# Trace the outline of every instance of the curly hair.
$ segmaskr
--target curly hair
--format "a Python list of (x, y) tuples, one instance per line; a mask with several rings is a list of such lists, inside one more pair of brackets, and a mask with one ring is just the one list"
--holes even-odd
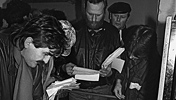
[(55, 54), (59, 54), (59, 55), (63, 53), (63, 52), (66, 47), (68, 38), (66, 37), (65, 33), (62, 28), (62, 26), (60, 22), (58, 22), (56, 18), (48, 15), (41, 15), (32, 19), (28, 22), (26, 24), (23, 28), (17, 30), (11, 35), (12, 41), (14, 45), (19, 46), (20, 50), (24, 49), (24, 42), (28, 36), (33, 38), (33, 43), (36, 48), (43, 47), (48, 47), (50, 49), (56, 49), (56, 51), (52, 53)]

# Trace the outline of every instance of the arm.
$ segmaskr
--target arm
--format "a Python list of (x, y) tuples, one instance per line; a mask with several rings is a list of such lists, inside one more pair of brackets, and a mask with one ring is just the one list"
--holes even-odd
[(143, 61), (133, 68), (131, 70), (132, 73), (130, 73), (131, 77), (130, 78), (130, 87), (129, 88), (131, 89), (136, 88), (137, 90), (141, 90), (140, 89), (144, 82), (146, 78), (146, 76), (148, 72), (148, 67), (147, 69), (148, 64), (146, 60)]
[(120, 99), (124, 99), (126, 97), (122, 94), (122, 90), (121, 79), (117, 79), (115, 85), (113, 92), (114, 92), (116, 97)]

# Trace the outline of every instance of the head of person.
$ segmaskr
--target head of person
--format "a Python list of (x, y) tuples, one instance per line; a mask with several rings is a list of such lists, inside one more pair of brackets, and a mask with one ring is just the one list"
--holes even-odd
[(64, 12), (59, 10), (53, 9), (46, 9), (42, 10), (42, 13), (48, 15), (50, 15), (56, 17), (57, 20), (66, 20), (67, 19)]
[(109, 19), (111, 24), (115, 26), (117, 29), (124, 29), (122, 28), (126, 27), (126, 23), (130, 15), (131, 9), (130, 5), (128, 3), (122, 2), (118, 2), (113, 4), (108, 8), (109, 15)]
[(66, 51), (69, 50), (69, 52), (72, 46), (75, 42), (76, 40), (75, 35), (75, 31), (74, 29), (68, 21), (59, 21), (54, 17), (46, 15), (41, 15), (39, 16), (34, 18), (28, 22), (26, 24), (24, 27), (16, 31), (11, 35), (13, 44), (18, 48), (21, 53), (22, 57), (24, 58), (28, 66), (29, 65), (31, 67), (35, 67), (39, 62), (48, 63), (51, 57), (55, 57), (66, 56), (70, 53)]
[(31, 10), (29, 14), (29, 19), (31, 19), (38, 16), (42, 15), (42, 12), (38, 9), (35, 8), (31, 8)]
[(107, 1), (105, 0), (85, 0), (85, 10), (86, 20), (87, 26), (91, 29), (95, 30), (100, 28), (103, 24), (104, 20), (105, 12), (107, 4)]
[(29, 12), (30, 14), (31, 7), (30, 5), (20, 0), (12, 0), (7, 4), (7, 8), (5, 9), (5, 13), (4, 17), (5, 16), (4, 18), (8, 24), (8, 26), (12, 26), (10, 25), (15, 24), (17, 23), (18, 24), (22, 24), (25, 20), (27, 16), (28, 18)]
[(129, 58), (133, 61), (136, 62), (140, 61), (142, 59), (147, 59), (152, 55), (155, 50), (157, 50), (157, 38), (156, 33), (151, 27), (144, 25), (135, 25), (128, 28), (128, 41), (126, 46), (125, 47), (128, 53), (127, 53)]

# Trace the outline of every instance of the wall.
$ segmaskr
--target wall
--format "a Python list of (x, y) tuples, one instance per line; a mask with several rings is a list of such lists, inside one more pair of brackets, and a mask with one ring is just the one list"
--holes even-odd
[[(165, 24), (167, 23), (165, 23), (167, 15), (168, 17), (169, 15), (174, 17), (175, 14), (176, 16), (176, 0), (160, 0), (159, 9), (158, 21), (157, 30), (158, 34), (159, 32), (158, 38), (158, 42), (159, 50), (161, 50), (163, 49), (164, 36), (165, 28)], [(159, 51), (161, 52), (163, 51)]]
[[(108, 5), (110, 5), (114, 3), (115, 2), (120, 2), (118, 1), (126, 2), (130, 4), (132, 9), (131, 14), (131, 15), (127, 24), (128, 26), (138, 24), (148, 24), (153, 27), (155, 28), (155, 25), (152, 24), (156, 24), (157, 16), (157, 8), (158, 0), (108, 0)], [(151, 25), (151, 20), (155, 21), (155, 23), (152, 23)]]
[[(132, 25), (141, 24), (145, 24), (149, 25), (155, 29), (156, 29), (158, 13), (158, 8), (159, 0), (108, 0), (108, 5), (110, 5), (114, 3), (115, 2), (121, 1), (126, 2), (130, 4), (132, 8), (132, 11), (129, 19), (127, 23), (127, 27)], [(30, 3), (30, 5), (34, 8), (43, 9), (48, 8), (52, 8), (64, 11), (68, 19), (69, 20), (71, 21), (76, 19), (75, 4), (73, 4), (69, 2), (55, 2), (53, 3)], [(108, 13), (106, 10), (106, 15), (105, 20), (108, 21)], [(162, 43), (157, 43), (160, 44), (159, 46), (161, 46), (161, 44)], [(160, 35), (159, 33), (158, 35)], [(159, 51), (161, 51), (160, 49)]]
[[(157, 16), (157, 0), (108, 0), (108, 5), (110, 5), (115, 2), (122, 1), (127, 2), (131, 4), (132, 10), (130, 18), (127, 24), (128, 24), (128, 26), (135, 24), (142, 24), (149, 23), (147, 22), (149, 17), (153, 19), (154, 20), (156, 20)], [(42, 9), (47, 8), (52, 8), (64, 11), (66, 15), (69, 20), (73, 20), (76, 19), (75, 14), (75, 4), (71, 4), (70, 2), (57, 2), (53, 3), (30, 3), (30, 5), (34, 8)], [(108, 12), (106, 12), (106, 15), (105, 20), (109, 21), (108, 20)]]
[(11, 0), (0, 0), (0, 6), (1, 8), (5, 8), (7, 3)]
[[(127, 23), (127, 27), (132, 25), (141, 24), (147, 24), (151, 26), (155, 29), (157, 29), (161, 31), (156, 33), (158, 33), (158, 41), (159, 51), (163, 50), (162, 49), (163, 34), (164, 30), (161, 30), (160, 27), (157, 26), (158, 10), (159, 0), (108, 0), (108, 5), (110, 5), (114, 3), (115, 2), (122, 1), (126, 2), (130, 4), (132, 8), (132, 11), (129, 19)], [(67, 16), (68, 20), (72, 21), (77, 19), (80, 15), (81, 14), (76, 13), (75, 9), (81, 9), (77, 6), (81, 5), (77, 2), (79, 2), (82, 0), (77, 0), (75, 1), (79, 4), (77, 5), (76, 5), (70, 2), (56, 2), (50, 3), (52, 2), (44, 3), (30, 3), (31, 7), (34, 8), (40, 9), (40, 10), (48, 8), (51, 9), (57, 9), (65, 12), (66, 16)], [(174, 1), (176, 0), (160, 0), (166, 2), (162, 2), (160, 6), (163, 6), (164, 8), (163, 4), (167, 4), (168, 2), (169, 1)], [(108, 21), (108, 12), (106, 12), (106, 15), (105, 20)], [(3, 1), (10, 1), (8, 0), (0, 0), (0, 4), (2, 4)], [(167, 7), (169, 7), (168, 5)], [(172, 12), (171, 10), (170, 12)], [(172, 4), (173, 6), (173, 3)]]
[(68, 19), (68, 20), (72, 20), (76, 19), (75, 10), (75, 5), (70, 2), (61, 2), (57, 3), (59, 2), (56, 2), (52, 3), (30, 3), (30, 4), (32, 8), (36, 8), (40, 10), (45, 9), (56, 9), (60, 10), (64, 12)]

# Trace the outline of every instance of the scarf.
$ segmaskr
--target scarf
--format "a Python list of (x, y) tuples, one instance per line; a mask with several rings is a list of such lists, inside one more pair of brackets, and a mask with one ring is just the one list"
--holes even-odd
[[(34, 80), (36, 79), (33, 79), (31, 71), (31, 68), (26, 64), (25, 60), (21, 54), (21, 53), (18, 48), (15, 47), (14, 50), (14, 57), (16, 62), (15, 65), (18, 69), (15, 85), (14, 91), (13, 100), (31, 100), (35, 99), (33, 97), (33, 90)], [(49, 79), (51, 72), (53, 68), (53, 59), (52, 56), (49, 62), (49, 68), (48, 66), (46, 72), (42, 72), (42, 78), (43, 90), (47, 89), (46, 88), (47, 82)], [(48, 99), (46, 97), (45, 91), (43, 95), (43, 100), (44, 100)], [(46, 75), (43, 75), (44, 74)], [(42, 97), (41, 98), (42, 100)]]

